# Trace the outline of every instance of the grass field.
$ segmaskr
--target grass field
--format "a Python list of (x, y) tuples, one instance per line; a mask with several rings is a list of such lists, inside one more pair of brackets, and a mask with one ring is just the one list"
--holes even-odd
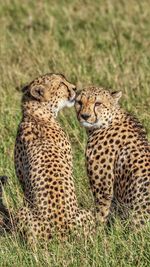
[[(5, 192), (5, 202), (12, 210), (16, 210), (22, 204), (22, 193), (15, 175), (13, 159), (13, 152), (17, 126), (20, 120), (20, 102), (21, 94), (16, 88), (37, 76), (49, 72), (63, 72), (69, 80), (76, 83), (81, 88), (88, 84), (104, 85), (113, 89), (123, 91), (122, 105), (125, 109), (134, 113), (143, 123), (150, 137), (150, 45), (149, 32), (150, 5), (149, 1), (131, 0), (98, 0), (61, 0), (47, 0), (43, 1), (25, 0), (6, 0), (0, 2), (0, 175), (4, 174), (10, 177)], [(101, 229), (96, 237), (90, 237), (88, 241), (72, 239), (60, 245), (57, 241), (52, 241), (47, 248), (39, 248), (37, 252), (32, 251), (16, 237), (10, 235), (0, 236), (0, 266), (37, 266), (92, 267), (143, 267), (150, 266), (150, 228), (137, 234), (133, 232), (129, 232), (118, 222), (110, 229)], [(84, 207), (91, 208), (93, 204), (84, 165), (84, 152), (86, 140), (84, 129), (79, 126), (73, 109), (64, 111), (60, 115), (60, 120), (65, 130), (69, 135), (72, 143), (74, 155), (74, 173), (79, 203)]]

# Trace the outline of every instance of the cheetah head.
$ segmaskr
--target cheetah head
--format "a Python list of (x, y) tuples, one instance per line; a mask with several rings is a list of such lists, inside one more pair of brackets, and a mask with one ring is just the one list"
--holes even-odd
[(56, 74), (51, 73), (43, 75), (37, 78), (27, 85), (22, 89), (23, 93), (23, 102), (28, 101), (39, 102), (40, 104), (49, 108), (51, 112), (57, 115), (58, 111), (62, 109), (64, 107), (70, 107), (74, 105), (76, 93), (75, 94), (76, 89), (75, 85), (74, 85), (68, 81), (66, 79), (62, 74)]
[(82, 125), (88, 128), (104, 128), (108, 126), (112, 121), (117, 109), (119, 108), (118, 102), (122, 94), (121, 92), (111, 92), (100, 87), (89, 87), (84, 89), (77, 95), (75, 105), (76, 110), (78, 119)]

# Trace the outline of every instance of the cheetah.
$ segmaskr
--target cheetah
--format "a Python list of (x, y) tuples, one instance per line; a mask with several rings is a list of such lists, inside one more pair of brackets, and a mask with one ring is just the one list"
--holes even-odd
[(58, 112), (64, 107), (72, 107), (75, 101), (76, 87), (72, 84), (61, 74), (51, 73), (38, 77), (22, 89), (23, 93), (22, 102), (22, 119), (19, 125), (16, 140), (14, 153), (16, 174), (22, 186), (24, 197), (24, 206), (19, 211), (16, 217), (17, 229), (24, 234), (28, 243), (33, 243), (38, 238), (42, 240), (48, 240), (56, 233), (61, 237), (66, 236), (66, 232), (78, 226), (84, 229), (92, 224), (93, 220), (92, 212), (79, 209), (76, 196), (72, 170), (72, 155), (71, 146), (68, 138), (56, 119)]
[(88, 140), (86, 150), (86, 159), (87, 173), (89, 177), (91, 189), (94, 197), (98, 222), (103, 223), (108, 222), (111, 212), (114, 208), (113, 203), (119, 207), (122, 212), (122, 216), (130, 221), (134, 227), (144, 224), (150, 217), (150, 146), (146, 137), (146, 133), (141, 124), (135, 117), (129, 114), (122, 109), (119, 104), (119, 100), (122, 96), (122, 92), (110, 92), (112, 91), (101, 87), (92, 87), (92, 86), (82, 90), (77, 96), (75, 105), (78, 119), (83, 126), (86, 127), (88, 135)]

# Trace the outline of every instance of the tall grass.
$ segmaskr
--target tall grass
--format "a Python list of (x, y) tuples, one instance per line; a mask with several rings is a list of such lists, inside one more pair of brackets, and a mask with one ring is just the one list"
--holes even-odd
[[(22, 204), (22, 192), (14, 172), (13, 153), (17, 126), (20, 120), (20, 92), (16, 89), (40, 74), (48, 72), (63, 72), (69, 80), (76, 83), (79, 88), (92, 84), (108, 86), (115, 90), (123, 90), (122, 106), (137, 115), (144, 125), (150, 138), (150, 56), (149, 33), (149, 20), (150, 8), (149, 1), (132, 0), (128, 1), (122, 0), (103, 1), (97, 0), (68, 0), (56, 1), (48, 0), (43, 1), (21, 0), (6, 0), (0, 2), (0, 130), (0, 173), (9, 176), (9, 182), (4, 194), (5, 200), (10, 209), (15, 210)], [(61, 244), (53, 240), (46, 248), (40, 247), (34, 252), (15, 236), (7, 235), (0, 237), (0, 266), (85, 266), (115, 267), (130, 266), (142, 267), (150, 266), (150, 229), (136, 233), (128, 231), (117, 222), (109, 229), (102, 228), (94, 238), (90, 237), (88, 241), (72, 239)], [(86, 136), (84, 129), (79, 126), (73, 109), (64, 111), (60, 115), (60, 121), (65, 130), (69, 135), (72, 143), (74, 156), (74, 172), (78, 202), (85, 207), (90, 209), (93, 205), (93, 200), (90, 192), (84, 164), (84, 155)]]

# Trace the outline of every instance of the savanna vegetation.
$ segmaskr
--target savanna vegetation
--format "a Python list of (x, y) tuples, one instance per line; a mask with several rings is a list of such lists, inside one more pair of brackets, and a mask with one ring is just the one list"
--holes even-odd
[[(120, 0), (92, 0), (61, 0), (41, 0), (37, 1), (31, 0), (6, 0), (0, 2), (0, 175), (6, 174), (10, 179), (4, 193), (5, 202), (11, 210), (15, 211), (22, 205), (22, 191), (15, 175), (13, 156), (15, 138), (18, 124), (21, 118), (20, 105), (21, 95), (20, 91), (21, 85), (33, 79), (37, 76), (49, 72), (63, 72), (67, 78), (81, 88), (90, 84), (107, 86), (115, 90), (123, 90), (122, 107), (135, 114), (143, 123), (150, 137), (150, 21), (150, 2), (146, 0)], [(16, 236), (9, 234), (0, 237), (0, 266), (33, 266), (96, 267), (143, 267), (150, 266), (150, 228), (137, 233), (132, 231), (128, 231), (118, 220), (109, 228), (102, 226), (97, 235), (86, 240), (73, 238), (60, 244), (56, 239), (49, 243), (47, 247), (39, 247), (37, 251), (33, 251), (22, 241)], [(86, 141), (86, 134), (77, 121), (73, 107), (71, 111), (67, 109), (60, 113), (59, 119), (65, 131), (69, 134), (73, 149), (74, 157), (74, 174), (79, 204), (87, 208), (92, 208), (93, 202), (85, 169), (85, 162), (84, 153)]]

